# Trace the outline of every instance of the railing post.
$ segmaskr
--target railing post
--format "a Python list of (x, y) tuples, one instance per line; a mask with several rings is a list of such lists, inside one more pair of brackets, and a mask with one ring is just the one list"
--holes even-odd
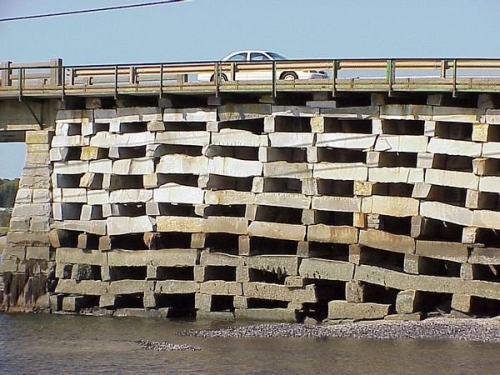
[(131, 66), (129, 69), (129, 83), (133, 84), (137, 83), (136, 80), (135, 67)]
[(273, 102), (275, 101), (277, 94), (277, 83), (276, 74), (277, 76), (276, 67), (276, 60), (273, 60), (272, 63), (272, 96)]
[(114, 76), (114, 81), (115, 79), (114, 85), (115, 83), (114, 92), (114, 99), (116, 100), (118, 96), (118, 65), (115, 65)]
[(161, 99), (163, 96), (163, 84), (164, 72), (163, 63), (161, 63), (160, 66), (160, 89), (159, 98)]
[(453, 82), (452, 93), (452, 97), (456, 97), (457, 93), (457, 59), (453, 60)]
[(447, 62), (447, 60), (441, 60), (441, 65), (440, 78), (446, 78)]
[(233, 61), (231, 64), (231, 80), (234, 81), (236, 80), (236, 65)]
[(215, 62), (214, 70), (214, 74), (215, 92), (215, 96), (218, 97), (219, 97), (219, 81), (220, 75), (219, 71), (220, 69), (219, 62)]
[(386, 76), (388, 83), (388, 96), (392, 96), (392, 91), (393, 84), (395, 77), (394, 61), (392, 59), (388, 59), (387, 62)]
[(11, 66), (12, 62), (10, 61), (6, 61), (8, 62), (2, 62), (0, 66), (2, 70), (1, 71), (0, 79), (2, 81), (0, 82), (1, 86), (10, 86), (12, 85), (11, 72)]
[(60, 86), (63, 78), (62, 59), (58, 58), (54, 59), (50, 59), (50, 65), (51, 66), (50, 71), (50, 79), (49, 84), (55, 86)]
[(19, 94), (18, 92), (19, 101), (22, 101), (23, 90), (24, 72), (24, 68), (19, 68), (18, 79), (18, 84)]
[(338, 62), (337, 60), (333, 60), (332, 63), (332, 97), (335, 97), (336, 95), (336, 81), (338, 73)]

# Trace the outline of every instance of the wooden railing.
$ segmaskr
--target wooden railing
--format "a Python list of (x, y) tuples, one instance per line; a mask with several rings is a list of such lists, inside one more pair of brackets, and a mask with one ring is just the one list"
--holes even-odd
[[(320, 90), (331, 90), (334, 94), (340, 90), (345, 90), (360, 82), (374, 82), (374, 86), (383, 91), (404, 90), (404, 86), (398, 86), (403, 80), (430, 79), (443, 90), (455, 93), (460, 89), (459, 80), (488, 80), (488, 85), (495, 85), (494, 91), (500, 91), (500, 59), (352, 59), (330, 60), (292, 60), (254, 63), (216, 62), (161, 63), (151, 64), (128, 64), (85, 66), (65, 66), (60, 58), (48, 62), (19, 64), (5, 62), (0, 65), (0, 96), (48, 96), (83, 95), (88, 92), (118, 95), (122, 90), (142, 90), (141, 93), (161, 93), (170, 88), (178, 91), (187, 87), (197, 92), (218, 92), (225, 88), (235, 91), (241, 90), (246, 82), (233, 83), (238, 73), (253, 72), (269, 72), (272, 78), (265, 82), (274, 94), (281, 85), (291, 90), (301, 86), (296, 83), (280, 82), (278, 72), (289, 71), (307, 71), (314, 70), (327, 72), (329, 79), (315, 80)], [(209, 82), (200, 82), (197, 78), (200, 73), (216, 78)], [(223, 73), (228, 82), (217, 78)], [(343, 81), (350, 82), (351, 86), (343, 85)], [(309, 86), (314, 90), (314, 85)]]

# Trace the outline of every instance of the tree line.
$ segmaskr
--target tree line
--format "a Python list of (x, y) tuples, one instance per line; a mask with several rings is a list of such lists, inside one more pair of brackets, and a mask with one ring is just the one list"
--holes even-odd
[[(13, 208), (19, 184), (19, 179), (10, 180), (6, 179), (0, 179), (0, 208)], [(10, 212), (0, 211), (0, 227), (8, 227), (10, 219)]]
[(19, 179), (10, 180), (6, 179), (0, 179), (0, 207), (11, 208), (14, 206), (15, 199), (17, 192), (19, 183)]

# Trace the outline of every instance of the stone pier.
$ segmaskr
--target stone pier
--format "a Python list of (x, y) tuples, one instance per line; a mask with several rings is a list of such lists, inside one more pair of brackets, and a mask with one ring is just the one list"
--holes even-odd
[(4, 307), (13, 310), (43, 309), (58, 312), (170, 317), (189, 316), (235, 319), (301, 321), (307, 317), (319, 320), (418, 319), (435, 314), (500, 316), (500, 113), (483, 94), (471, 101), (436, 94), (397, 98), (373, 94), (363, 101), (313, 101), (294, 106), (271, 104), (226, 104), (215, 107), (179, 108), (136, 107), (59, 110), (54, 125), (47, 130), (27, 132), (27, 156), (3, 257)]

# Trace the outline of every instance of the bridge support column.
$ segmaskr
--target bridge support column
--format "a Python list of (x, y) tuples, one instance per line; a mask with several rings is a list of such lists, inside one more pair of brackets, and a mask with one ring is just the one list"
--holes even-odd
[(6, 247), (3, 253), (3, 260), (0, 271), (3, 275), (4, 283), (4, 292), (3, 305), (4, 309), (29, 310), (48, 307), (51, 274), (54, 267), (53, 251), (50, 246), (49, 237), (50, 224), (52, 212), (51, 170), (49, 152), (53, 131), (43, 131), (30, 131), (26, 133), (27, 154), (11, 219)]

